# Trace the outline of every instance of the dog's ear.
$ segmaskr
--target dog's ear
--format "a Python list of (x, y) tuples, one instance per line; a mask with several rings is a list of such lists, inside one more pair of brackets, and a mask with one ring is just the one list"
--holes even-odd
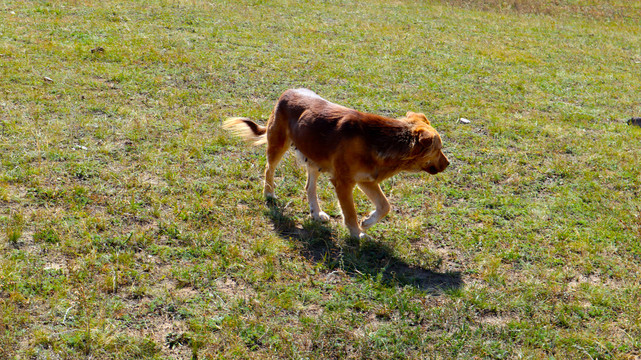
[(418, 141), (420, 145), (427, 149), (431, 150), (435, 147), (441, 146), (441, 140), (437, 133), (430, 131), (426, 129), (420, 129), (418, 135)]
[(434, 134), (426, 130), (422, 129), (421, 131), (420, 129), (418, 136), (419, 142), (423, 147), (427, 148), (431, 148), (434, 138)]
[(422, 120), (429, 125), (430, 125), (430, 122), (426, 116), (422, 113), (416, 113), (416, 116), (420, 118)]
[(406, 113), (406, 117), (409, 118), (417, 118), (426, 123), (430, 126), (430, 122), (427, 118), (423, 113), (415, 113), (411, 111), (409, 111)]

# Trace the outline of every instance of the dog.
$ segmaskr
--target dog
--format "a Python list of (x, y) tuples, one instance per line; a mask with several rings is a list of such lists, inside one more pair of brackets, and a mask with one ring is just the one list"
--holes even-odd
[[(402, 171), (418, 172), (424, 171), (434, 175), (443, 171), (448, 167), (449, 161), (442, 151), (441, 137), (423, 113), (407, 112), (405, 117), (394, 119), (358, 111), (327, 101), (309, 89), (289, 89), (280, 96), (265, 126), (261, 126), (247, 118), (228, 118), (222, 126), (257, 145), (267, 143), (267, 162), (264, 174), (264, 195), (267, 199), (274, 198), (274, 173), (277, 165), (287, 150), (293, 145), (307, 167), (306, 191), (312, 218), (318, 221), (327, 221), (331, 218), (320, 208), (317, 196), (317, 180), (321, 173), (328, 173), (337, 195), (345, 224), (351, 236), (357, 238), (367, 238), (365, 231), (383, 218), (390, 210), (389, 202), (379, 186), (380, 182)], [(359, 225), (353, 198), (353, 190), (355, 186), (359, 187), (376, 207)]]

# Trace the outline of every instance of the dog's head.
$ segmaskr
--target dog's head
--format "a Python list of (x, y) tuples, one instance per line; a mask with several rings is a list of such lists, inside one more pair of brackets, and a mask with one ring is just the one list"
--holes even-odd
[(419, 161), (416, 164), (418, 170), (427, 172), (434, 175), (445, 170), (450, 162), (442, 151), (442, 141), (440, 136), (436, 130), (432, 127), (429, 121), (424, 114), (420, 113), (408, 112), (406, 116), (407, 121), (413, 124), (413, 132), (417, 139), (414, 151)]

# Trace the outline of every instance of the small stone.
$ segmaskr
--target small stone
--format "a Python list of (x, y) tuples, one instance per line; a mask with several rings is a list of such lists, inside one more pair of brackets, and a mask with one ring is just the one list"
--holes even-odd
[(460, 123), (465, 124), (469, 124), (471, 121), (465, 118), (460, 118), (459, 121)]

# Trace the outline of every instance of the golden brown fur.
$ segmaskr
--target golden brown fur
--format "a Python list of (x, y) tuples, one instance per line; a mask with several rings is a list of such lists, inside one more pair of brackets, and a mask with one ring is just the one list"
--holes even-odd
[[(284, 92), (277, 102), (265, 128), (246, 118), (229, 118), (224, 126), (239, 135), (258, 144), (267, 143), (267, 163), (265, 173), (264, 193), (266, 197), (274, 197), (274, 170), (284, 154), (292, 145), (299, 151), (307, 166), (307, 179), (306, 188), (312, 216), (316, 220), (325, 221), (330, 218), (319, 207), (316, 192), (316, 182), (320, 172), (328, 172), (337, 194), (346, 226), (354, 237), (366, 236), (363, 231), (373, 225), (389, 212), (390, 206), (378, 183), (402, 171), (425, 171), (431, 174), (436, 174), (444, 170), (450, 163), (441, 150), (442, 144), (440, 136), (423, 114), (409, 112), (401, 119), (393, 119), (357, 111), (329, 102), (308, 89), (292, 89)], [(359, 226), (353, 200), (353, 189), (357, 185), (375, 205), (376, 209)]]

